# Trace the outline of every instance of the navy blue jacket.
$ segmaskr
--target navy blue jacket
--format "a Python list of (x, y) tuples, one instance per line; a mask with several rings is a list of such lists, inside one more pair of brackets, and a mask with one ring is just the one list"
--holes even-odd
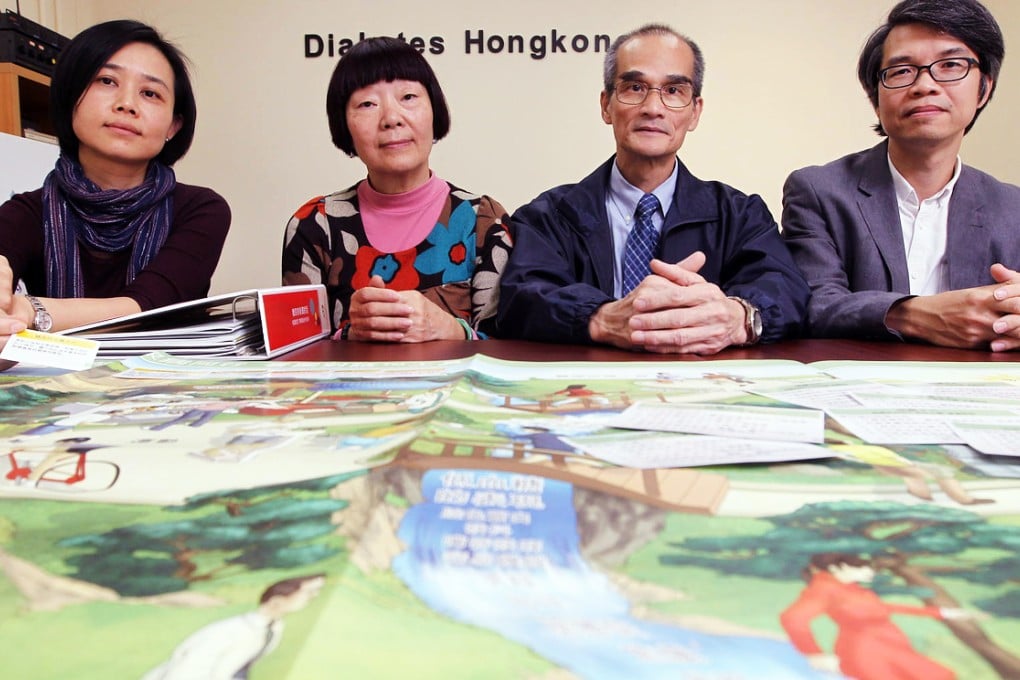
[[(497, 336), (554, 342), (591, 344), (588, 321), (600, 306), (614, 300), (614, 253), (606, 208), (606, 195), (614, 156), (578, 184), (560, 186), (545, 192), (512, 215), (516, 241), (508, 265), (502, 276), (497, 327)], [(699, 274), (731, 296), (746, 298), (761, 310), (764, 329), (762, 341), (769, 342), (800, 334), (809, 296), (808, 286), (783, 243), (777, 225), (760, 196), (747, 196), (722, 183), (698, 180), (679, 162), (677, 189), (665, 217), (656, 257), (674, 264), (698, 249), (706, 253), (707, 261)]]

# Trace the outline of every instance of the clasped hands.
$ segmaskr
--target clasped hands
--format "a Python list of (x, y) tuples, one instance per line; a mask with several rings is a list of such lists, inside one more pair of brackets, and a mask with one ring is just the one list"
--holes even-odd
[(937, 345), (952, 347), (990, 350), (996, 352), (1013, 350), (1020, 347), (1020, 273), (999, 263), (990, 266), (990, 273), (996, 283), (978, 287), (949, 291), (933, 295), (908, 298), (897, 303), (887, 313), (886, 323), (888, 327), (910, 337), (922, 339)]
[(699, 273), (707, 260), (703, 252), (697, 251), (680, 262), (671, 264), (656, 259), (651, 261), (651, 274), (622, 299), (602, 305), (589, 321), (589, 331), (593, 341), (628, 349), (639, 349), (659, 353), (681, 353), (714, 354), (731, 345), (744, 343), (747, 338), (745, 328), (746, 309), (738, 302), (728, 298), (718, 286), (705, 280)]
[(416, 343), (444, 339), (465, 339), (465, 331), (454, 317), (426, 298), (418, 290), (398, 291), (385, 288), (384, 280), (374, 275), (367, 286), (356, 291), (351, 297), (349, 315), (350, 328), (346, 337), (350, 340), (386, 342)]

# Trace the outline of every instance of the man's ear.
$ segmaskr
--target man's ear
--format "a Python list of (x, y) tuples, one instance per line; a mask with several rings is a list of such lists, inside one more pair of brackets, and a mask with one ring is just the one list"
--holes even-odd
[(979, 101), (977, 107), (979, 111), (987, 104), (994, 86), (994, 82), (989, 75), (982, 73), (981, 76), (981, 84), (979, 90)]
[(692, 116), (687, 129), (689, 132), (695, 130), (700, 120), (704, 105), (702, 97), (698, 96), (693, 98), (691, 105), (694, 109)]
[(610, 95), (603, 90), (600, 94), (600, 104), (602, 119), (607, 124), (611, 124), (612, 121), (608, 111), (608, 107), (610, 102)]

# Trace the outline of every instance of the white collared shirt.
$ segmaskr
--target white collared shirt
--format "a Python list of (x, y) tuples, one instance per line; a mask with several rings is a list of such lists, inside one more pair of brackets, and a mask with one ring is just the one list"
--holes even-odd
[(958, 156), (953, 177), (939, 192), (923, 201), (919, 201), (916, 191), (895, 167), (890, 157), (888, 161), (896, 196), (906, 257), (910, 295), (931, 295), (949, 290), (948, 268), (946, 262), (948, 219), (951, 195), (961, 172), (962, 164)]
[[(625, 180), (614, 160), (606, 198), (606, 209), (611, 230), (614, 252), (614, 294), (617, 299), (622, 298), (622, 266), (626, 242), (633, 226), (637, 204), (645, 193)], [(652, 216), (653, 227), (661, 234), (665, 213), (672, 204), (677, 182), (679, 165), (675, 160), (672, 174), (661, 184), (651, 192), (659, 201), (660, 208)]]

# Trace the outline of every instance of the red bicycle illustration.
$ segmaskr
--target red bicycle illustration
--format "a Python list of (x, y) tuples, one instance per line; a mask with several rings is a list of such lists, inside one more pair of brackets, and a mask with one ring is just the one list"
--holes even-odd
[(88, 443), (91, 439), (85, 436), (58, 440), (53, 447), (44, 452), (27, 448), (10, 450), (2, 460), (7, 470), (0, 469), (0, 481), (7, 481), (40, 489), (72, 493), (107, 490), (116, 483), (120, 473), (120, 466), (110, 461), (94, 459), (88, 456), (90, 452), (107, 446)]

